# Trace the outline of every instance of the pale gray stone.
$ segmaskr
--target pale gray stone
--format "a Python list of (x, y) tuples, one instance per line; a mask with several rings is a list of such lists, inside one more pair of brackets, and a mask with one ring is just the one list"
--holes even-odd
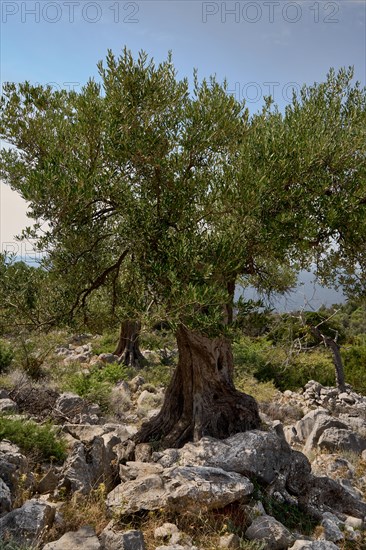
[(135, 462), (127, 462), (126, 465), (120, 464), (119, 469), (120, 477), (122, 482), (133, 480), (139, 477), (143, 477), (148, 476), (154, 474), (161, 474), (163, 471), (163, 467), (159, 464), (150, 463), (134, 461)]
[(100, 536), (100, 540), (103, 548), (103, 550), (145, 550), (145, 544), (143, 534), (140, 530), (131, 530), (123, 532), (115, 530), (111, 522), (103, 531)]
[(98, 424), (99, 420), (99, 416), (101, 413), (99, 406), (95, 404), (88, 403), (78, 395), (68, 392), (67, 392), (60, 395), (55, 404), (55, 413), (72, 423), (79, 423)]
[(71, 424), (67, 423), (64, 424), (62, 430), (70, 434), (74, 438), (84, 443), (91, 443), (97, 436), (101, 436), (105, 433), (104, 426), (85, 424)]
[(91, 526), (85, 526), (74, 532), (66, 532), (59, 540), (48, 543), (43, 548), (43, 550), (101, 550), (102, 547), (94, 530)]
[(174, 534), (179, 533), (179, 529), (178, 528), (175, 524), (169, 523), (165, 523), (161, 526), (156, 528), (154, 532), (154, 538), (157, 539), (161, 538), (166, 539), (170, 539), (170, 537)]
[(292, 547), (289, 548), (289, 550), (339, 550), (339, 547), (331, 541), (326, 541), (318, 540), (314, 541), (302, 540), (297, 540)]
[(153, 474), (123, 483), (108, 494), (107, 501), (107, 507), (111, 513), (134, 513), (141, 510), (152, 510), (166, 508), (170, 511), (200, 511), (204, 507), (208, 509), (219, 508), (243, 498), (253, 492), (253, 485), (248, 479), (236, 473), (228, 472), (218, 468), (196, 466), (192, 467), (179, 466), (166, 469), (160, 474)]
[(25, 502), (23, 506), (10, 512), (6, 515), (0, 518), (0, 539), (9, 536), (22, 543), (34, 541), (43, 531), (52, 526), (55, 515), (55, 508), (42, 501), (36, 499), (32, 499)]
[(241, 545), (241, 539), (235, 534), (226, 534), (228, 535), (221, 536), (219, 540), (219, 546), (220, 548), (239, 549)]
[(266, 543), (265, 550), (282, 550), (288, 548), (294, 539), (293, 535), (290, 532), (284, 525), (271, 516), (264, 515), (255, 519), (248, 529), (246, 531), (245, 536), (250, 540), (259, 540)]
[(18, 447), (14, 444), (6, 440), (0, 441), (0, 476), (13, 493), (21, 476), (27, 472), (28, 463), (26, 457), (22, 455)]
[(236, 434), (224, 440), (218, 440), (211, 437), (203, 437), (200, 441), (193, 443), (188, 443), (181, 449), (168, 449), (162, 453), (154, 453), (152, 458), (165, 467), (169, 467), (177, 463), (184, 466), (192, 464), (220, 468), (229, 472), (236, 472), (249, 477), (254, 476), (266, 483), (270, 483), (277, 479), (278, 475), (289, 470), (291, 461), (291, 448), (284, 439), (273, 432), (254, 430)]
[(109, 364), (117, 363), (119, 360), (119, 356), (111, 353), (103, 353), (98, 356), (98, 359), (104, 363)]
[(2, 398), (4, 399), (0, 399), (0, 412), (17, 412), (18, 410), (18, 406), (16, 402), (9, 398)]
[(325, 431), (331, 428), (343, 429), (347, 429), (347, 426), (342, 422), (337, 419), (330, 416), (324, 416), (320, 415), (317, 419), (314, 425), (313, 429), (307, 439), (304, 448), (304, 452), (307, 453), (313, 450), (318, 444), (320, 438)]
[(60, 475), (60, 479), (59, 488), (63, 487), (70, 492), (79, 492), (83, 494), (89, 493), (92, 488), (103, 482), (108, 484), (111, 477), (114, 473), (112, 462), (112, 458), (116, 456), (112, 452), (113, 445), (106, 446), (102, 437), (96, 436), (88, 449), (83, 443), (79, 442), (75, 444), (71, 454), (65, 462)]
[(45, 494), (53, 492), (57, 487), (59, 480), (54, 468), (51, 468), (41, 479), (38, 483), (37, 486), (37, 492), (40, 494)]
[(321, 538), (325, 538), (323, 539), (334, 542), (338, 542), (342, 540), (344, 540), (344, 536), (337, 524), (336, 522), (331, 519), (327, 518), (324, 518), (321, 524), (323, 526), (324, 532)]
[(326, 450), (332, 452), (339, 450), (350, 451), (360, 455), (366, 448), (366, 439), (358, 435), (347, 429), (341, 429), (334, 427), (330, 427), (323, 432), (318, 441), (318, 447)]
[(151, 409), (155, 409), (161, 406), (163, 402), (163, 395), (159, 393), (152, 393), (144, 389), (139, 396), (137, 400), (137, 410), (139, 414), (145, 414), (147, 410)]
[(328, 417), (329, 415), (328, 411), (323, 408), (318, 408), (311, 411), (305, 415), (302, 419), (297, 422), (295, 426), (297, 435), (300, 440), (301, 441), (305, 442), (308, 437), (313, 430), (315, 424), (320, 417)]
[(356, 518), (352, 516), (347, 516), (346, 521), (345, 519), (345, 524), (353, 528), (354, 529), (362, 529), (364, 521), (360, 518)]
[(6, 513), (10, 512), (11, 508), (12, 502), (11, 492), (9, 488), (2, 479), (1, 477), (0, 480), (0, 517), (4, 515)]

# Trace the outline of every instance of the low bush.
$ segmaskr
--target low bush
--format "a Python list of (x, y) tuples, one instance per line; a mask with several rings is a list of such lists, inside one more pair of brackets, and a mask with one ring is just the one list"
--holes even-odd
[(22, 452), (32, 454), (34, 459), (43, 459), (48, 460), (53, 458), (60, 461), (66, 459), (66, 443), (59, 437), (58, 437), (52, 424), (48, 423), (44, 425), (39, 425), (32, 421), (21, 419), (15, 419), (4, 415), (0, 415), (0, 439), (6, 439), (19, 446)]
[(282, 391), (287, 389), (296, 390), (304, 386), (309, 380), (314, 379), (326, 386), (335, 384), (335, 375), (334, 366), (330, 354), (325, 350), (317, 349), (305, 352), (301, 352), (274, 345), (265, 337), (261, 337), (254, 340), (244, 337), (233, 344), (234, 359), (237, 379), (249, 375), (254, 376), (259, 382), (273, 382), (276, 388)]
[(360, 338), (355, 344), (348, 346), (344, 346), (341, 352), (342, 358), (344, 362), (345, 378), (347, 383), (349, 383), (358, 393), (366, 394), (366, 380), (365, 376), (366, 366), (366, 344)]
[(108, 412), (110, 405), (111, 389), (119, 380), (126, 380), (132, 377), (133, 371), (129, 368), (116, 363), (106, 365), (102, 368), (95, 366), (87, 373), (78, 373), (70, 376), (65, 380), (63, 389), (67, 391), (71, 391), (99, 405), (104, 412)]

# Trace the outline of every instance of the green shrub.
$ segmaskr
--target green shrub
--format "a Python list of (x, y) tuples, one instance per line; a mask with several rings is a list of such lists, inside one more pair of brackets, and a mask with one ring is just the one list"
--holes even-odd
[(245, 337), (234, 343), (233, 349), (236, 374), (236, 379), (244, 378), (249, 375), (254, 376), (259, 382), (273, 382), (276, 388), (282, 391), (287, 389), (296, 390), (304, 386), (309, 380), (314, 379), (324, 385), (335, 385), (335, 373), (333, 364), (330, 354), (326, 350), (318, 349), (305, 352), (298, 352), (294, 353), (283, 347), (274, 345), (264, 337), (253, 339)]
[(366, 344), (363, 343), (364, 339), (359, 339), (359, 341), (349, 347), (345, 346), (341, 351), (342, 358), (344, 362), (345, 379), (357, 392), (366, 394), (366, 379), (365, 375), (366, 369)]
[(104, 353), (113, 353), (117, 345), (119, 334), (119, 329), (117, 330), (106, 332), (94, 340), (93, 339), (92, 345), (93, 353), (97, 355)]
[(82, 373), (78, 373), (70, 376), (65, 383), (64, 390), (75, 392), (82, 397), (100, 405), (101, 409), (106, 412), (109, 408), (111, 391), (113, 386), (119, 381), (131, 378), (134, 371), (124, 366), (117, 363), (108, 364), (102, 368), (95, 366), (86, 374)]
[(19, 446), (24, 453), (32, 453), (41, 458), (45, 459), (49, 459), (53, 457), (58, 460), (64, 460), (66, 457), (66, 444), (62, 439), (57, 436), (51, 423), (43, 425), (39, 425), (32, 421), (28, 420), (11, 418), (1, 414), (0, 419), (0, 439), (6, 439)]
[(13, 359), (13, 353), (8, 344), (0, 339), (0, 373), (6, 372), (8, 369)]

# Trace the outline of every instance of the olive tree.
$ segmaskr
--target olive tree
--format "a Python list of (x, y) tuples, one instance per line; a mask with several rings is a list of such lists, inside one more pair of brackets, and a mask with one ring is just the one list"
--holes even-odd
[[(290, 272), (315, 263), (323, 277), (332, 275), (331, 266), (346, 266), (350, 275), (356, 267), (355, 255), (364, 236), (365, 192), (365, 92), (358, 84), (352, 85), (352, 71), (330, 72), (325, 82), (304, 88), (282, 115), (268, 98), (260, 112), (251, 116), (243, 103), (237, 101), (215, 78), (199, 81), (195, 72), (192, 92), (186, 79), (179, 80), (170, 57), (158, 66), (142, 52), (135, 61), (127, 49), (117, 58), (110, 52), (99, 68), (100, 83), (91, 79), (79, 93), (25, 84), (5, 86), (1, 110), (0, 134), (12, 147), (1, 152), (1, 176), (30, 203), (31, 214), (38, 222), (32, 232), (49, 252), (48, 263), (74, 286), (73, 310), (84, 304), (99, 287), (109, 285), (112, 296), (118, 287), (118, 305), (127, 320), (142, 320), (152, 315), (168, 321), (175, 330), (180, 358), (160, 413), (144, 425), (136, 437), (137, 441), (159, 441), (162, 445), (178, 446), (207, 434), (220, 438), (261, 425), (255, 399), (236, 390), (233, 383), (233, 361), (230, 339), (235, 284), (243, 277), (262, 290), (281, 288), (281, 273), (286, 281)], [(42, 236), (38, 232), (44, 222), (49, 223)]]

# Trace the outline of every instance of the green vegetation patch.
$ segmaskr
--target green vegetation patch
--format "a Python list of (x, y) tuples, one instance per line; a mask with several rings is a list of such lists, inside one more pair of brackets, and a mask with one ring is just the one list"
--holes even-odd
[(39, 425), (30, 420), (18, 419), (4, 415), (0, 415), (0, 440), (6, 439), (19, 446), (22, 452), (35, 454), (37, 458), (49, 460), (53, 458), (60, 461), (66, 459), (66, 443), (56, 434), (54, 426), (50, 423)]
[(110, 404), (110, 399), (112, 387), (120, 380), (127, 380), (131, 378), (134, 371), (126, 366), (115, 363), (105, 365), (102, 369), (97, 366), (91, 368), (89, 372), (85, 373), (79, 373), (72, 375), (65, 381), (64, 390), (73, 392), (99, 405), (103, 411), (108, 411)]

